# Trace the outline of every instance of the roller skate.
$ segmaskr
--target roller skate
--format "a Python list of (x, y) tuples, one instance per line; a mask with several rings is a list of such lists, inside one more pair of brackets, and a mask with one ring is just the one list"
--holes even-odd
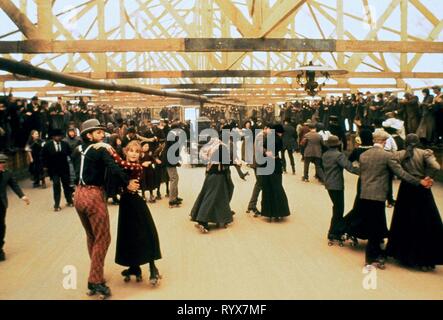
[(373, 268), (379, 269), (382, 270), (386, 269), (385, 263), (385, 259), (383, 258), (379, 258), (370, 263), (367, 262), (365, 267), (368, 269)]
[(111, 296), (111, 292), (109, 287), (107, 287), (104, 283), (98, 284), (96, 284), (88, 283), (88, 289), (89, 291), (87, 293), (88, 296), (93, 296), (98, 294), (100, 300), (104, 300)]
[(204, 234), (209, 232), (209, 228), (208, 225), (205, 225), (198, 223), (194, 226), (199, 229), (201, 233), (205, 233)]
[(136, 282), (141, 282), (142, 280), (142, 272), (140, 268), (141, 267), (131, 268), (131, 267), (127, 269), (122, 271), (121, 274), (124, 278), (125, 283), (126, 282), (129, 282), (131, 278), (129, 277), (132, 275), (136, 277)]
[(155, 203), (156, 201), (156, 197), (155, 199), (154, 195), (151, 195), (148, 201), (150, 202), (148, 203)]
[(358, 241), (357, 237), (349, 235), (350, 234), (346, 234), (346, 240), (350, 240), (351, 241), (350, 245), (352, 246), (350, 247), (354, 247), (358, 246)]
[(216, 224), (217, 228), (222, 228), (227, 229), (228, 227), (228, 223), (218, 223)]
[(175, 201), (169, 201), (169, 208), (175, 208), (180, 207), (181, 204), (182, 203), (177, 200), (173, 200)]
[(161, 278), (162, 278), (160, 274), (159, 273), (158, 269), (154, 266), (155, 267), (150, 267), (150, 276), (149, 281), (151, 285), (155, 287), (156, 286), (159, 284)]
[(254, 217), (259, 217), (261, 214), (256, 208), (254, 209), (249, 209), (245, 212), (248, 213), (252, 213), (250, 212), (254, 213)]
[(435, 270), (435, 265), (427, 265), (425, 266), (419, 266), (419, 269), (423, 272), (427, 272)]
[(332, 246), (337, 243), (338, 243), (339, 246), (342, 247), (344, 246), (344, 238), (343, 236), (329, 235), (328, 236), (328, 246)]

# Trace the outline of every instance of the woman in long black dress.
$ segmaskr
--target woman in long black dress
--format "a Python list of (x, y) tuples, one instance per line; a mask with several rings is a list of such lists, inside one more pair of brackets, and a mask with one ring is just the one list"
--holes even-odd
[(282, 136), (284, 131), (283, 125), (278, 124), (278, 125), (271, 126), (275, 133), (275, 147), (274, 151), (269, 144), (269, 133), (264, 140), (264, 144), (265, 156), (274, 158), (275, 162), (275, 168), (271, 175), (262, 175), (262, 190), (261, 211), (261, 215), (269, 218), (270, 223), (274, 217), (277, 221), (290, 215), (290, 212), (287, 197), (282, 184), (282, 176), (283, 170), (282, 161), (279, 155), (283, 148)]
[[(443, 225), (441, 217), (433, 196), (431, 189), (414, 186), (402, 180), (399, 190), (396, 204), (394, 210), (388, 239), (387, 250), (387, 255), (393, 257), (406, 265), (420, 268), (424, 271), (432, 270), (437, 265), (443, 264)], [(425, 150), (418, 148), (420, 140), (416, 134), (409, 134), (406, 139), (407, 150), (397, 153), (396, 157), (408, 173), (421, 179), (428, 177), (433, 178), (440, 169), (440, 166), (431, 150)]]
[[(361, 181), (359, 177), (357, 185), (357, 193), (355, 198), (354, 205), (350, 212), (345, 216), (343, 220), (344, 232), (347, 236), (348, 239), (352, 240), (353, 246), (357, 245), (358, 241), (357, 239), (368, 239), (368, 233), (363, 222), (363, 217), (359, 209), (360, 197)], [(362, 154), (373, 146), (373, 139), (372, 132), (368, 129), (362, 129), (359, 134), (360, 142), (360, 146), (354, 149), (352, 153), (350, 154), (349, 159), (350, 162), (358, 162)]]
[[(229, 155), (230, 155), (228, 147), (217, 138), (213, 138), (207, 145), (203, 147), (200, 153), (202, 159), (208, 162), (206, 170), (206, 176), (200, 193), (195, 202), (191, 212), (191, 221), (197, 222), (197, 226), (203, 234), (209, 232), (209, 223), (214, 223), (225, 227), (233, 221), (233, 214), (230, 207), (230, 202), (233, 192), (233, 185), (231, 180), (230, 182)], [(227, 163), (222, 163), (224, 159), (228, 159)]]
[[(139, 282), (142, 278), (141, 265), (149, 263), (150, 267), (150, 283), (155, 286), (161, 277), (155, 264), (155, 260), (161, 259), (160, 245), (157, 230), (149, 209), (141, 194), (140, 190), (136, 192), (130, 192), (125, 189), (120, 198), (118, 226), (117, 239), (116, 254), (115, 262), (120, 265), (130, 267), (121, 273), (125, 277), (125, 281), (129, 281), (131, 275), (135, 275)], [(125, 170), (131, 179), (140, 179), (144, 168), (139, 164), (141, 155), (141, 146), (138, 141), (134, 140), (128, 144), (124, 150), (127, 161), (122, 160), (116, 152), (111, 149), (111, 153), (116, 162)]]

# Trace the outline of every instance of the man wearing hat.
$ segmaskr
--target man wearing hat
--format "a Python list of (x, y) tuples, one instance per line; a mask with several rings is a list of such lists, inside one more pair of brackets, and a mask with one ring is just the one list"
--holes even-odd
[(329, 230), (328, 235), (329, 244), (331, 244), (335, 241), (342, 241), (343, 231), (344, 197), (344, 180), (343, 171), (344, 169), (353, 174), (358, 174), (359, 170), (349, 161), (344, 153), (340, 151), (341, 143), (340, 139), (336, 135), (331, 135), (326, 142), (328, 149), (323, 155), (322, 158), (325, 179), (324, 183), (333, 204), (333, 213)]
[(5, 236), (6, 226), (5, 221), (8, 204), (7, 191), (7, 185), (9, 185), (16, 195), (21, 199), (29, 206), (30, 201), (28, 197), (24, 195), (15, 178), (12, 172), (6, 169), (6, 163), (8, 158), (5, 154), (0, 154), (0, 261), (5, 261), (5, 254), (3, 250)]
[(105, 297), (110, 296), (110, 289), (105, 285), (104, 274), (104, 262), (110, 242), (110, 226), (104, 191), (105, 179), (105, 170), (107, 170), (119, 186), (127, 186), (128, 190), (132, 191), (136, 191), (139, 187), (138, 183), (134, 180), (129, 181), (123, 170), (116, 164), (111, 156), (105, 148), (92, 148), (94, 144), (103, 142), (105, 134), (104, 127), (102, 127), (97, 119), (90, 119), (82, 123), (81, 128), (81, 135), (84, 143), (77, 148), (73, 155), (78, 183), (75, 193), (74, 200), (75, 207), (85, 230), (86, 231), (88, 250), (91, 261), (90, 271), (88, 281), (88, 288), (91, 294), (99, 294)]
[(310, 123), (308, 127), (309, 127), (310, 131), (304, 137), (301, 143), (305, 148), (304, 153), (304, 176), (302, 177), (302, 181), (309, 182), (309, 167), (311, 162), (315, 164), (316, 172), (316, 176), (319, 181), (323, 183), (324, 177), (323, 169), (322, 169), (321, 163), (323, 140), (321, 135), (317, 132), (315, 123)]
[(425, 179), (420, 180), (404, 171), (400, 163), (396, 161), (393, 154), (384, 150), (384, 146), (389, 136), (389, 134), (381, 130), (373, 133), (374, 146), (370, 149), (362, 154), (360, 158), (360, 173), (361, 181), (360, 208), (363, 221), (364, 227), (368, 235), (368, 241), (366, 249), (366, 265), (373, 265), (380, 268), (384, 268), (384, 263), (383, 252), (380, 245), (383, 243), (388, 234), (385, 211), (385, 203), (387, 199), (389, 190), (390, 176), (391, 172), (403, 180), (416, 186), (431, 187), (432, 181)]
[(42, 153), (42, 159), (43, 165), (53, 183), (54, 212), (55, 210), (57, 212), (61, 210), (60, 204), (61, 194), (61, 186), (63, 186), (63, 190), (67, 205), (73, 207), (72, 196), (73, 191), (70, 185), (70, 179), (69, 158), (71, 154), (71, 149), (67, 143), (62, 140), (63, 136), (63, 132), (59, 129), (54, 129), (50, 134), (52, 139), (43, 146)]
[(126, 134), (122, 139), (122, 148), (125, 148), (128, 144), (130, 141), (135, 140), (137, 139), (136, 130), (134, 127), (129, 127)]

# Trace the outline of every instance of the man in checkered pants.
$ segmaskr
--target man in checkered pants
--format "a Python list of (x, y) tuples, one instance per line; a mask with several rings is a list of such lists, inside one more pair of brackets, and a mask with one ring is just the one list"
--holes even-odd
[(94, 144), (102, 142), (105, 136), (104, 129), (96, 119), (91, 119), (84, 122), (81, 127), (81, 135), (84, 143), (78, 147), (73, 155), (78, 183), (75, 193), (74, 200), (74, 204), (83, 226), (86, 231), (88, 250), (91, 261), (91, 265), (88, 282), (88, 288), (91, 294), (99, 294), (104, 297), (110, 296), (110, 289), (106, 286), (103, 274), (104, 262), (110, 242), (110, 226), (105, 194), (104, 189), (105, 177), (105, 170), (115, 178), (118, 184), (132, 191), (138, 189), (138, 182), (134, 180), (129, 181), (122, 169), (118, 166), (105, 148), (95, 148)]

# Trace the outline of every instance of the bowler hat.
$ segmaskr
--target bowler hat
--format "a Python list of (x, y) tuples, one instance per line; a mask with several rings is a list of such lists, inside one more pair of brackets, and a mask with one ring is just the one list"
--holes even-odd
[(8, 157), (4, 154), (0, 154), (0, 163), (6, 163), (8, 161)]
[(89, 119), (82, 123), (81, 128), (81, 135), (91, 132), (95, 130), (104, 130), (104, 127), (100, 125), (100, 122), (96, 119)]

